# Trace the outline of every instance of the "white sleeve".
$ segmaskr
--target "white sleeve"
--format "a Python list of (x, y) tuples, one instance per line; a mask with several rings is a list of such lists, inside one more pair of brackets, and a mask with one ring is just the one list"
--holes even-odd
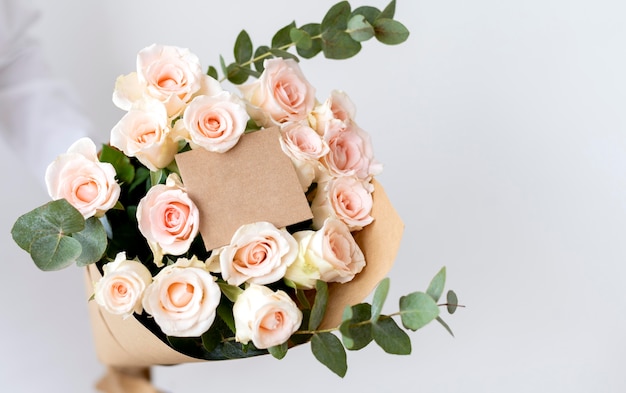
[(34, 38), (30, 36), (30, 27), (38, 18), (38, 13), (25, 7), (16, 0), (0, 0), (0, 137), (22, 162), (18, 165), (26, 165), (36, 178), (43, 180), (46, 166), (59, 154), (64, 152), (77, 138), (93, 135), (93, 125), (81, 110), (76, 94), (65, 81), (51, 75), (43, 55), (43, 51)]

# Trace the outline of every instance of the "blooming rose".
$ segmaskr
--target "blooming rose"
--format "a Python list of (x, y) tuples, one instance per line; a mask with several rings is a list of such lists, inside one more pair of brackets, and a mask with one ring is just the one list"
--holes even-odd
[(120, 194), (120, 187), (115, 179), (116, 173), (114, 167), (108, 163), (99, 162), (94, 142), (88, 138), (81, 138), (70, 146), (66, 153), (59, 156), (48, 166), (45, 175), (45, 180), (50, 197), (54, 200), (65, 199), (82, 214), (85, 219), (93, 216), (100, 217), (108, 210), (115, 206)]
[(118, 315), (123, 315), (125, 319), (134, 313), (142, 313), (142, 297), (145, 289), (152, 281), (152, 276), (149, 270), (140, 262), (127, 259), (125, 252), (120, 252), (116, 256), (115, 260), (104, 265), (103, 268), (104, 274), (102, 278), (94, 284), (94, 298), (97, 303), (110, 313)]
[(312, 110), (315, 104), (315, 89), (305, 78), (297, 62), (292, 59), (273, 58), (264, 61), (264, 70), (259, 79), (249, 84), (240, 87), (244, 97), (252, 106), (250, 109), (252, 118), (260, 125), (267, 127), (280, 124), (289, 121), (299, 121), (305, 119)]
[(328, 170), (331, 176), (355, 176), (361, 179), (368, 180), (373, 176), (382, 172), (382, 165), (374, 159), (374, 155), (370, 138), (368, 134), (353, 122), (345, 123), (336, 119), (328, 122), (324, 135), (324, 138), (329, 145), (330, 151), (322, 160), (323, 163)]
[(370, 215), (373, 204), (372, 194), (374, 187), (371, 183), (363, 181), (353, 177), (330, 178), (332, 179), (318, 185), (317, 191), (311, 205), (311, 209), (313, 214), (313, 228), (321, 228), (327, 217), (335, 217), (347, 224), (351, 231), (359, 230), (372, 222), (374, 218)]
[(329, 98), (322, 104), (317, 106), (312, 112), (309, 121), (314, 129), (322, 136), (330, 120), (340, 120), (345, 125), (354, 120), (356, 113), (356, 107), (345, 92), (337, 90), (332, 90)]
[(268, 284), (280, 280), (284, 275), (287, 268), (294, 260), (298, 252), (297, 243), (291, 234), (285, 229), (279, 229), (267, 222), (258, 222), (256, 223), (243, 225), (235, 232), (229, 245), (222, 248), (220, 252), (220, 267), (223, 278), (231, 285), (238, 286), (245, 282), (260, 284)]
[(138, 103), (130, 109), (112, 129), (110, 141), (111, 145), (123, 151), (125, 155), (136, 158), (152, 171), (156, 171), (169, 165), (173, 160), (179, 146), (170, 136), (170, 132), (166, 110), (162, 103), (155, 100), (145, 100)]
[(155, 276), (153, 281), (146, 289), (143, 299), (143, 307), (147, 313), (153, 316), (155, 321), (166, 335), (180, 337), (199, 337), (210, 328), (215, 318), (216, 309), (220, 301), (221, 292), (215, 278), (207, 271), (204, 263), (200, 261), (194, 256), (190, 259), (180, 258), (173, 264), (165, 267)]
[(192, 148), (201, 147), (214, 152), (225, 152), (234, 146), (244, 132), (249, 118), (245, 106), (238, 97), (228, 92), (224, 91), (214, 96), (198, 96), (193, 99), (184, 111), (183, 120), (176, 123), (184, 126), (183, 130), (177, 129), (177, 133), (182, 133), (183, 138), (191, 142)]
[(259, 349), (266, 349), (286, 342), (299, 327), (302, 321), (302, 313), (292, 299), (283, 291), (279, 290), (275, 292), (264, 286), (252, 284), (239, 296), (233, 306), (233, 311), (235, 322), (235, 339), (239, 342), (246, 344), (250, 341)]
[(311, 289), (315, 287), (316, 280), (320, 279), (326, 282), (335, 282), (344, 283), (352, 280), (365, 266), (365, 257), (345, 223), (335, 218), (328, 218), (318, 231), (307, 231), (295, 232), (294, 237), (299, 241), (299, 252), (295, 262), (288, 268), (285, 277), (296, 283), (300, 288)]
[(198, 57), (185, 48), (153, 44), (141, 50), (137, 56), (137, 71), (118, 78), (116, 82), (113, 98), (114, 103), (122, 109), (129, 110), (133, 103), (146, 96), (154, 98), (166, 105), (168, 116), (172, 117), (180, 113), (186, 103), (190, 101), (194, 93), (198, 92), (202, 87), (205, 77)]
[(287, 123), (281, 130), (281, 136), (280, 143), (283, 151), (291, 160), (295, 168), (304, 191), (307, 191), (309, 187), (315, 179), (320, 168), (320, 164), (319, 159), (328, 153), (329, 149), (325, 141), (311, 128), (301, 123)]
[(163, 254), (180, 255), (187, 252), (199, 229), (199, 211), (184, 189), (179, 177), (175, 174), (170, 174), (165, 183), (153, 186), (139, 202), (136, 212), (139, 230), (146, 239), (154, 254), (155, 263), (161, 267)]

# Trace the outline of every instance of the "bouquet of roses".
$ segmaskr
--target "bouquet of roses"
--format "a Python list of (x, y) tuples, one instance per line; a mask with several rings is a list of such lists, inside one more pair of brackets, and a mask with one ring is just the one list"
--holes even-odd
[[(346, 1), (333, 5), (320, 24), (287, 25), (276, 33), (270, 46), (254, 47), (245, 29), (236, 39), (233, 63), (227, 65), (221, 57), (222, 79), (214, 66), (204, 73), (198, 57), (186, 48), (154, 44), (139, 51), (135, 71), (117, 78), (112, 101), (126, 113), (111, 130), (110, 143), (99, 148), (88, 138), (78, 140), (49, 165), (44, 178), (52, 201), (18, 218), (12, 231), (14, 239), (42, 270), (57, 270), (73, 264), (85, 267), (98, 356), (111, 366), (145, 366), (201, 360), (220, 360), (269, 354), (282, 359), (290, 347), (310, 341), (314, 356), (341, 377), (347, 371), (346, 350), (359, 350), (374, 341), (389, 353), (410, 354), (410, 339), (392, 317), (398, 315), (404, 328), (415, 331), (435, 319), (449, 329), (438, 313), (445, 280), (445, 268), (436, 275), (425, 292), (414, 292), (401, 298), (397, 315), (380, 314), (389, 286), (388, 273), (398, 248), (403, 225), (375, 177), (383, 169), (374, 156), (370, 136), (355, 122), (355, 105), (345, 92), (335, 91), (323, 101), (318, 101), (312, 84), (305, 77), (297, 60), (321, 54), (336, 59), (351, 57), (361, 49), (361, 42), (374, 37), (385, 44), (399, 44), (408, 38), (408, 30), (394, 18), (395, 0), (382, 10), (366, 6), (352, 10)], [(458, 301), (451, 290), (446, 305), (452, 314)], [(224, 79), (240, 86), (238, 94), (222, 87)], [(375, 288), (372, 304), (361, 302)]]

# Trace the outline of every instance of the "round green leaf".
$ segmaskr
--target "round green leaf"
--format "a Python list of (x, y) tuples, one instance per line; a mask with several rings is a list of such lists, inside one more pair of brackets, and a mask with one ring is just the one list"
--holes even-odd
[(94, 217), (92, 217), (85, 221), (85, 227), (82, 231), (72, 234), (72, 238), (78, 241), (81, 245), (82, 251), (76, 262), (78, 266), (86, 266), (100, 260), (105, 253), (108, 241), (105, 229), (101, 221)]
[(344, 377), (347, 371), (347, 359), (345, 350), (339, 339), (334, 335), (330, 333), (320, 333), (312, 336), (311, 343), (311, 349), (315, 357), (319, 361), (340, 377)]
[(367, 22), (368, 22), (373, 25), (374, 21), (378, 18), (381, 13), (381, 12), (378, 8), (370, 6), (360, 6), (353, 11), (351, 16), (353, 17), (356, 15), (363, 15)]
[(81, 246), (78, 241), (68, 236), (56, 234), (39, 237), (32, 242), (31, 247), (31, 257), (38, 268), (44, 271), (54, 271), (63, 269), (73, 264), (81, 254)]
[(422, 292), (415, 292), (400, 298), (400, 310), (402, 322), (405, 328), (415, 331), (426, 325), (436, 318), (439, 314), (439, 309), (432, 297)]
[(370, 23), (366, 19), (363, 15), (354, 15), (348, 22), (347, 31), (352, 39), (356, 41), (361, 42), (366, 41), (372, 38), (375, 34), (374, 29)]
[(324, 32), (330, 29), (346, 30), (347, 24), (351, 11), (350, 5), (348, 1), (341, 1), (330, 8), (324, 17), (321, 26), (321, 30)]
[(346, 59), (352, 57), (358, 53), (361, 48), (361, 44), (353, 39), (351, 37), (346, 31), (332, 29), (325, 31), (322, 35), (322, 49), (325, 57), (331, 59)]
[(373, 25), (377, 40), (388, 45), (396, 45), (406, 41), (409, 35), (408, 29), (401, 23), (395, 20), (383, 18), (378, 18)]
[[(320, 38), (316, 38), (311, 40), (311, 47), (307, 49), (300, 47), (296, 47), (298, 54), (303, 58), (307, 59), (311, 58), (315, 56), (322, 51), (322, 46)], [(310, 37), (315, 37), (321, 34), (320, 24), (314, 23), (310, 23), (312, 24), (307, 24), (300, 27), (300, 31), (301, 30), (309, 34)]]
[(401, 355), (407, 355), (411, 353), (411, 342), (408, 336), (396, 323), (392, 318), (385, 318), (372, 325), (372, 334), (375, 342), (387, 353)]
[(290, 29), (290, 35), (291, 39), (295, 44), (297, 48), (304, 50), (310, 49), (312, 45), (312, 40), (310, 35), (306, 31), (295, 28)]

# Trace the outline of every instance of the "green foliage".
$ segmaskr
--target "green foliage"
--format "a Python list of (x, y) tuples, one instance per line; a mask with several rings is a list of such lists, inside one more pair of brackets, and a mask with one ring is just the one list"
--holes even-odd
[(130, 158), (122, 152), (114, 147), (104, 144), (101, 151), (99, 159), (102, 162), (106, 162), (112, 164), (116, 172), (116, 176), (120, 183), (130, 184), (133, 180), (135, 176), (135, 168), (132, 164)]
[(281, 360), (279, 359), (283, 359), (286, 355), (288, 351), (288, 344), (285, 342), (286, 343), (268, 348), (269, 353), (275, 358)]
[(372, 335), (371, 314), (371, 305), (366, 303), (360, 303), (353, 306), (347, 306), (344, 312), (341, 325), (340, 324), (339, 330), (342, 335), (342, 339), (343, 343), (348, 350), (358, 350), (367, 346), (373, 339)]
[(400, 312), (402, 322), (405, 328), (415, 331), (421, 328), (429, 323), (439, 315), (439, 309), (432, 297), (422, 292), (414, 292), (400, 298)]
[(444, 266), (436, 275), (431, 281), (426, 292), (435, 302), (439, 300), (443, 291), (445, 285), (446, 275), (446, 270)]
[(385, 278), (380, 282), (375, 290), (372, 302), (371, 313), (371, 318), (372, 322), (377, 321), (380, 316), (385, 301), (388, 294), (389, 289), (390, 285), (390, 278)]
[(309, 330), (313, 330), (317, 329), (321, 322), (324, 316), (328, 300), (328, 287), (326, 282), (317, 279), (316, 286), (316, 294), (309, 321)]
[(372, 335), (376, 343), (386, 352), (391, 354), (406, 355), (411, 354), (411, 342), (409, 337), (397, 324), (393, 318), (382, 318), (377, 322), (372, 325)]
[(314, 334), (311, 339), (311, 350), (317, 360), (319, 361), (340, 377), (344, 377), (347, 371), (347, 358), (345, 350), (340, 340), (336, 336), (331, 333), (323, 332), (322, 333)]
[(449, 314), (454, 314), (458, 306), (458, 300), (457, 296), (455, 292), (451, 290), (450, 289), (447, 293), (447, 310)]
[[(243, 29), (235, 39), (234, 52), (234, 61), (227, 64), (221, 55), (219, 59), (223, 78), (234, 84), (243, 84), (251, 77), (259, 77), (264, 68), (263, 63), (265, 59), (278, 57), (283, 58), (291, 58), (297, 61), (301, 58), (310, 59), (321, 53), (328, 59), (345, 59), (355, 56), (362, 48), (361, 43), (374, 37), (383, 44), (394, 45), (405, 42), (410, 33), (403, 24), (394, 19), (396, 2), (392, 0), (382, 11), (373, 6), (361, 6), (352, 10), (349, 1), (341, 1), (332, 6), (323, 17), (321, 23), (307, 23), (299, 26), (293, 21), (279, 29), (272, 37), (270, 45), (260, 45), (255, 49), (249, 34)], [(217, 68), (210, 66), (207, 74), (219, 80)], [(295, 48), (295, 53), (291, 52), (290, 48)], [(250, 66), (254, 64), (254, 71)]]
[(12, 236), (17, 245), (29, 253), (36, 266), (40, 269), (46, 271), (59, 270), (78, 262), (81, 266), (96, 262), (103, 256), (107, 241), (105, 230), (96, 218), (91, 219), (86, 223), (81, 213), (65, 200), (52, 201), (21, 216), (17, 219), (11, 231)]

